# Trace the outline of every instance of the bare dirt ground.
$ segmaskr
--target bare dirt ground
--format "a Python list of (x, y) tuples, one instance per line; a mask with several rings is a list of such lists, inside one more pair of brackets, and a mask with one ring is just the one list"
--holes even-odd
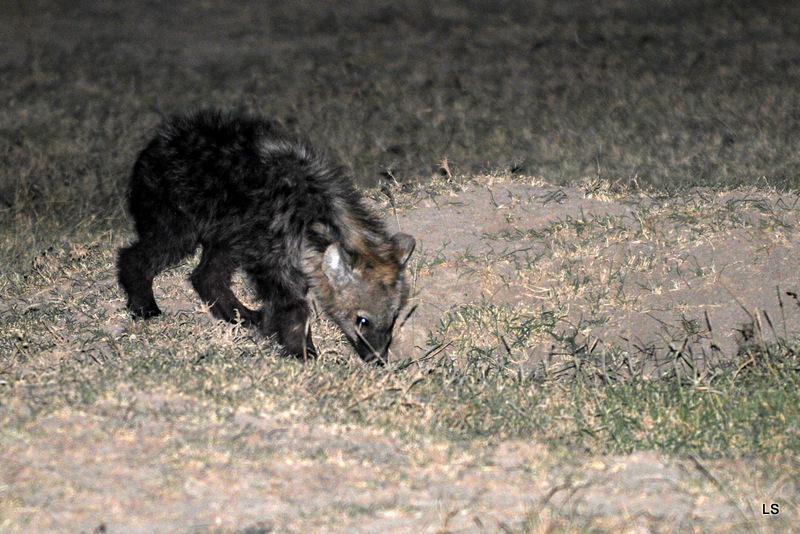
[[(293, 411), (219, 413), (218, 409), (163, 387), (152, 391), (128, 390), (124, 383), (88, 412), (60, 409), (2, 437), (0, 472), (0, 529), (4, 532), (506, 532), (580, 531), (675, 532), (789, 531), (794, 511), (785, 507), (781, 516), (762, 515), (762, 505), (794, 502), (794, 484), (769, 474), (768, 464), (739, 460), (704, 460), (647, 452), (609, 458), (586, 451), (556, 454), (533, 442), (489, 442), (464, 448), (437, 441), (421, 442), (373, 429), (299, 422)], [(418, 237), (415, 314), (401, 332), (395, 354), (418, 356), (428, 348), (428, 333), (447, 331), (442, 318), (474, 302), (529, 308), (562, 300), (564, 325), (576, 324), (581, 313), (608, 316), (579, 334), (597, 348), (619, 344), (657, 356), (674, 352), (677, 341), (688, 355), (736, 351), (736, 332), (755, 315), (767, 311), (781, 330), (800, 331), (800, 311), (795, 301), (778, 308), (778, 292), (799, 291), (793, 275), (800, 267), (797, 196), (740, 191), (723, 194), (703, 193), (672, 199), (614, 195), (582, 188), (565, 189), (485, 178), (443, 194), (416, 193), (402, 200), (393, 223)], [(566, 263), (584, 279), (620, 273), (613, 281), (586, 283), (590, 287), (620, 285), (603, 298), (587, 297), (578, 286), (573, 293), (557, 295)], [(55, 288), (4, 306), (63, 306), (63, 292)], [(193, 319), (214, 323), (186, 291), (186, 301), (165, 301), (166, 310), (195, 310)], [(699, 332), (679, 338), (668, 327), (681, 322), (676, 310), (689, 322), (698, 319)], [(109, 303), (114, 310), (110, 327), (128, 324), (121, 297)], [(113, 283), (110, 272), (97, 272), (94, 280), (78, 280), (79, 284)], [(674, 210), (657, 229), (647, 221), (662, 210)], [(526, 251), (539, 259), (514, 266), (513, 257)], [(735, 206), (736, 221), (719, 216), (726, 207)], [(573, 221), (583, 221), (576, 240)], [(606, 221), (592, 230), (588, 221)], [(530, 354), (531, 362), (547, 354)]]
[[(255, 460), (221, 454), (198, 458), (178, 470), (166, 462), (150, 462), (167, 448), (179, 457), (183, 447), (173, 439), (174, 430), (144, 412), (200, 410), (201, 406), (186, 406), (180, 399), (141, 398), (136, 416), (149, 419), (136, 431), (116, 432), (103, 421), (80, 414), (58, 413), (39, 422), (40, 438), (36, 443), (7, 443), (6, 455), (13, 460), (2, 467), (3, 479), (14, 484), (3, 491), (27, 493), (24, 505), (5, 512), (3, 531), (14, 532), (220, 532), (488, 532), (545, 531), (569, 517), (569, 524), (617, 532), (737, 531), (746, 522), (754, 522), (754, 512), (776, 495), (750, 481), (741, 487), (752, 492), (730, 497), (690, 461), (653, 453), (639, 453), (622, 457), (559, 459), (535, 443), (506, 442), (490, 450), (454, 453), (435, 443), (409, 444), (375, 432), (346, 428), (297, 424), (287, 415), (255, 416), (243, 413), (211, 428), (193, 427), (189, 434), (236, 433), (252, 447), (266, 450)], [(706, 465), (717, 477), (732, 468), (752, 476), (749, 467), (739, 463)], [(764, 518), (758, 522), (769, 532), (778, 519)]]

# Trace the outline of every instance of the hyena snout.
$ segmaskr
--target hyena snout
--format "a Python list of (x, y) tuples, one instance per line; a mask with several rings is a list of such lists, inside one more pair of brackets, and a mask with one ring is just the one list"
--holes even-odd
[(361, 308), (348, 311), (339, 310), (331, 315), (337, 323), (362, 360), (379, 364), (385, 364), (388, 360), (388, 353), (393, 337), (393, 328), (395, 321), (395, 314), (391, 312), (387, 314), (380, 314), (374, 309), (367, 311)]

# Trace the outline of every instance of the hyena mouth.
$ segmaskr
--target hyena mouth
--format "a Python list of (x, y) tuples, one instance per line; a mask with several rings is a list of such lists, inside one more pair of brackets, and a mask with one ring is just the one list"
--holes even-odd
[(389, 343), (387, 343), (383, 351), (376, 350), (360, 331), (359, 329), (356, 329), (356, 334), (360, 343), (356, 343), (356, 348), (363, 360), (369, 363), (375, 363), (380, 365), (384, 365), (387, 363), (388, 355), (388, 349)]

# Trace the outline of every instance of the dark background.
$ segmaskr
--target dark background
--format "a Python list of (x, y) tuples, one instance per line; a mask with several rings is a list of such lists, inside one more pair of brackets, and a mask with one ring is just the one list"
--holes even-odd
[(6, 214), (45, 205), (48, 212), (80, 209), (119, 214), (125, 180), (134, 159), (160, 119), (173, 111), (209, 106), (265, 113), (327, 148), (366, 187), (385, 181), (413, 186), (441, 173), (444, 159), (453, 179), (468, 179), (477, 173), (536, 177), (554, 184), (571, 184), (591, 176), (623, 186), (666, 190), (699, 185), (717, 187), (755, 186), (797, 187), (800, 170), (800, 39), (800, 9), (795, 2), (625, 1), (354, 1), (326, 3), (300, 0), (283, 2), (150, 2), (146, 1), (0, 2), (0, 77), (0, 209)]

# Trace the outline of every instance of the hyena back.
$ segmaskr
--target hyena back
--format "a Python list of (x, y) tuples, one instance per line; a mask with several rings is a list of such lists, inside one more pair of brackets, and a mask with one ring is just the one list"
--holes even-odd
[[(367, 208), (349, 177), (304, 141), (290, 137), (274, 123), (257, 117), (229, 116), (207, 110), (190, 116), (178, 116), (166, 121), (135, 162), (130, 185), (129, 210), (134, 219), (139, 241), (119, 250), (119, 281), (128, 296), (127, 307), (135, 317), (148, 318), (161, 314), (151, 288), (156, 275), (202, 247), (201, 260), (189, 279), (216, 317), (257, 327), (265, 336), (275, 335), (288, 353), (303, 358), (316, 356), (309, 326), (310, 306), (307, 297), (309, 289), (324, 311), (337, 323), (363, 359), (385, 362), (394, 324), (409, 292), (404, 270), (415, 245), (414, 237), (401, 233), (390, 235), (380, 220)], [(250, 310), (231, 291), (232, 274), (240, 267), (249, 277), (262, 304), (259, 310)]]

